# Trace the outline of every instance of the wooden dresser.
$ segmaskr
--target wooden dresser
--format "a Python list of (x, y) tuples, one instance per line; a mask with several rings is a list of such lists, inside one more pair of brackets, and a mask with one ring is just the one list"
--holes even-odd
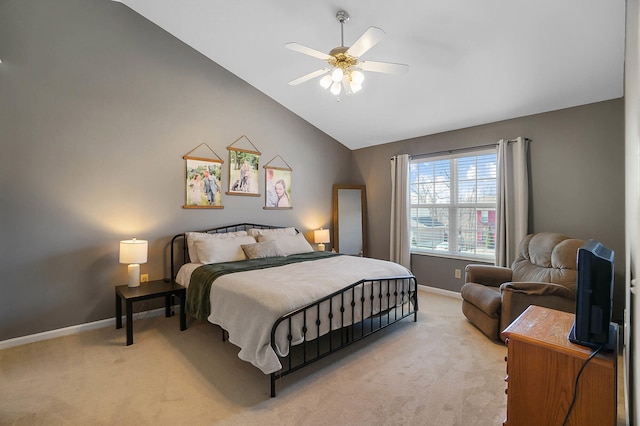
[[(507, 365), (507, 415), (504, 425), (512, 426), (527, 425), (562, 425), (573, 398), (575, 381), (580, 369), (592, 352), (590, 348), (571, 343), (567, 337), (574, 320), (573, 314), (531, 305), (527, 310), (502, 332), (508, 346)], [(567, 425), (615, 425), (617, 416), (617, 352), (603, 352), (595, 356), (584, 369), (579, 381), (577, 398)], [(615, 341), (617, 348), (617, 335)]]

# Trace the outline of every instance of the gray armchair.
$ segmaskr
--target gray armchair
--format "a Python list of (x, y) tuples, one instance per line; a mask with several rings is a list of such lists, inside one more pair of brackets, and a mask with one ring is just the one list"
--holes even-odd
[(536, 305), (568, 312), (575, 312), (576, 273), (577, 250), (584, 244), (583, 240), (575, 239), (556, 233), (529, 234), (520, 242), (517, 257), (510, 268), (475, 264), (467, 265), (465, 273), (465, 283), (460, 291), (463, 299), (462, 311), (471, 323), (492, 339), (500, 339), (500, 333), (530, 305)]

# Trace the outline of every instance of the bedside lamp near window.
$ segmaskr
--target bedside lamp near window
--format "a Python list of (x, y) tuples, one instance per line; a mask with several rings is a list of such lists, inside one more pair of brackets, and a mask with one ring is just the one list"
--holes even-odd
[(120, 241), (119, 263), (128, 264), (128, 287), (138, 287), (140, 284), (140, 264), (147, 262), (148, 242), (144, 240), (139, 240), (135, 239)]
[(329, 243), (330, 241), (330, 234), (328, 229), (326, 229), (320, 228), (319, 230), (315, 230), (314, 233), (314, 242), (319, 245), (318, 246), (318, 250), (321, 251), (325, 251), (325, 243)]

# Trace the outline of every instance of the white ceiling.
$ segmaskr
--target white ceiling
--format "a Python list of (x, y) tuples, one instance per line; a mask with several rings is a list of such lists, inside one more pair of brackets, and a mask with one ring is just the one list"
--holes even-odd
[[(408, 0), (395, 2), (379, 0), (180, 0), (120, 0), (126, 5), (236, 75), (344, 145), (353, 149), (621, 97), (623, 92), (625, 0)], [(345, 45), (350, 46), (370, 25), (381, 28), (388, 34), (361, 59), (409, 64), (409, 73), (398, 76), (367, 72), (361, 93), (340, 97), (340, 103), (314, 79), (297, 86), (289, 86), (288, 82), (324, 66), (323, 61), (283, 48), (286, 42), (295, 42), (327, 53), (340, 44), (340, 25), (335, 17), (338, 10), (347, 10), (351, 19), (344, 27)]]

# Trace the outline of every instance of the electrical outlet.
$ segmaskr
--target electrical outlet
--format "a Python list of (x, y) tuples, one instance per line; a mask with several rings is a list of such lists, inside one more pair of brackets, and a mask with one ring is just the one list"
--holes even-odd
[(454, 275), (456, 279), (460, 279), (461, 277), (461, 271), (460, 269), (456, 269), (455, 268)]
[(149, 280), (149, 275), (147, 274), (141, 274), (140, 281), (141, 282), (148, 282)]

